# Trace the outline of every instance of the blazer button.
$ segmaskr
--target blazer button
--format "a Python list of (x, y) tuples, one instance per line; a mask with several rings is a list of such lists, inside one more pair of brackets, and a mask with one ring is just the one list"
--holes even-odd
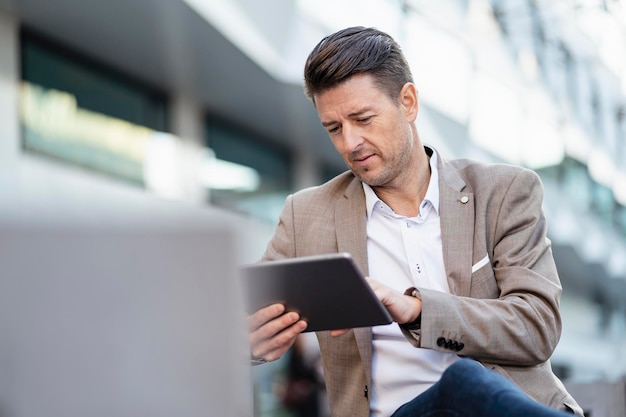
[(439, 337), (436, 342), (439, 347), (441, 347), (445, 345), (446, 341), (447, 340), (443, 337)]

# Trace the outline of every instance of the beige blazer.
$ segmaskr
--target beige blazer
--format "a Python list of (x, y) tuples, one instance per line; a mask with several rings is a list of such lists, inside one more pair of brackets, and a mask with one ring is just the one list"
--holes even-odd
[[(420, 288), (423, 305), (420, 331), (405, 333), (408, 341), (417, 347), (457, 353), (475, 359), (513, 381), (526, 393), (540, 402), (556, 408), (573, 410), (581, 416), (583, 412), (553, 373), (549, 361), (560, 337), (561, 325), (559, 306), (561, 287), (546, 233), (546, 222), (542, 212), (543, 188), (537, 175), (530, 170), (507, 165), (489, 165), (467, 160), (447, 161), (438, 157), (441, 228), (444, 262), (451, 294)], [(275, 233), (263, 256), (264, 260), (338, 252), (350, 252), (363, 273), (368, 274), (365, 196), (360, 182), (349, 171), (322, 185), (304, 190), (288, 197)], [(369, 417), (369, 398), (366, 394), (371, 382), (372, 339), (371, 328), (358, 328), (338, 338), (331, 338), (326, 331), (317, 333), (332, 417)], [(447, 340), (454, 343), (442, 344), (437, 341)]]

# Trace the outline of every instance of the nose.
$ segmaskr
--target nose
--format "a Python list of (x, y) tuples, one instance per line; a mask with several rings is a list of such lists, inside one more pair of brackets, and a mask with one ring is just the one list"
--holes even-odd
[(343, 139), (345, 151), (349, 152), (353, 152), (358, 149), (363, 142), (363, 139), (358, 128), (351, 126), (343, 126)]

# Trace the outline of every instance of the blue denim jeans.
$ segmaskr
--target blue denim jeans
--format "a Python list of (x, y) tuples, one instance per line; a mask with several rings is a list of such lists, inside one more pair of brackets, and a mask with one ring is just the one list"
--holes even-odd
[(401, 407), (391, 417), (542, 417), (571, 417), (572, 414), (545, 406), (531, 399), (510, 381), (494, 372), (485, 368), (478, 362), (468, 359), (461, 359), (449, 367), (444, 373), (439, 381), (429, 389)]

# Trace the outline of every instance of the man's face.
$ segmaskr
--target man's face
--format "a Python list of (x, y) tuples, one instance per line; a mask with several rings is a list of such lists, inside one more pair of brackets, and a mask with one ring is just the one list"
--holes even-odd
[(375, 85), (373, 77), (366, 74), (360, 74), (352, 77), (340, 85), (315, 96), (316, 109), (323, 125), (327, 130), (335, 147), (353, 173), (362, 181), (374, 187), (398, 185), (398, 177), (406, 173), (415, 153), (415, 138), (411, 126), (417, 113), (417, 104), (415, 96), (415, 109), (407, 108), (407, 102), (401, 92), (399, 103), (392, 100)]

